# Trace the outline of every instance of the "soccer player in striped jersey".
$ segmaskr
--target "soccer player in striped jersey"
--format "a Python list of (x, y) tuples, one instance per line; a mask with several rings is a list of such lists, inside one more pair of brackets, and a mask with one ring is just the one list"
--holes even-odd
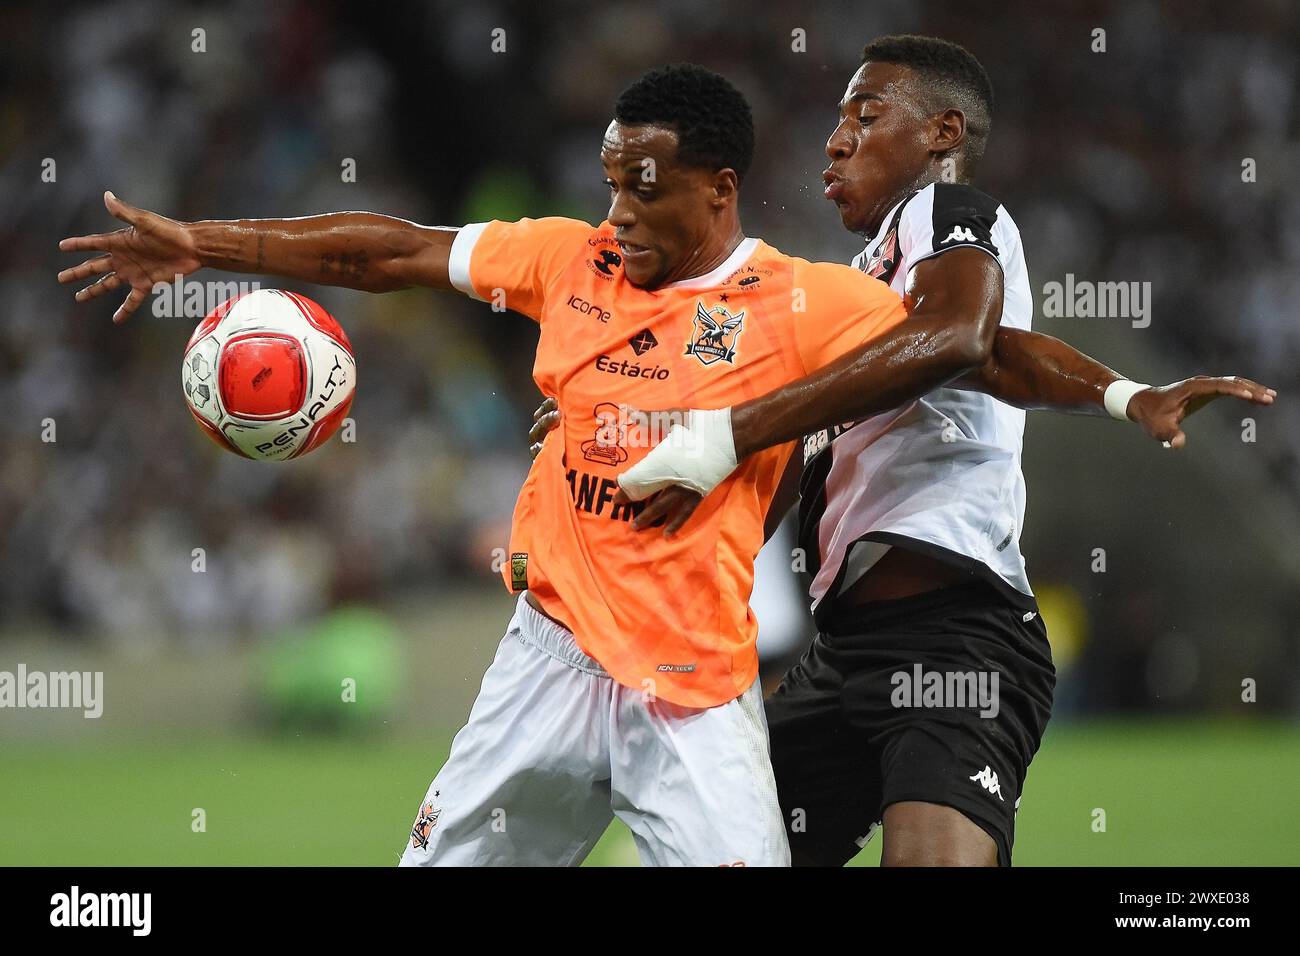
[(795, 863), (837, 865), (852, 858), (883, 820), (885, 865), (1010, 865), (1016, 807), (1050, 713), (1055, 677), (1049, 646), (1018, 547), (1026, 502), (1020, 447), (1027, 407), (1130, 418), (1167, 445), (1183, 445), (1183, 417), (1221, 394), (1268, 405), (1274, 392), (1238, 377), (1191, 379), (1158, 389), (1132, 383), (1055, 339), (1030, 332), (1032, 300), (1019, 232), (1003, 205), (970, 185), (991, 128), (994, 96), (986, 72), (968, 50), (936, 38), (884, 37), (869, 44), (840, 104), (840, 119), (827, 144), (826, 192), (847, 228), (868, 238), (854, 265), (902, 295), (911, 316), (901, 327), (806, 379), (730, 409), (690, 412), (688, 422), (619, 479), (634, 501), (660, 492), (636, 520), (637, 527), (685, 528), (694, 506), (733, 458), (803, 437), (800, 534), (813, 577), (811, 593), (819, 634), (767, 704), (775, 770)]

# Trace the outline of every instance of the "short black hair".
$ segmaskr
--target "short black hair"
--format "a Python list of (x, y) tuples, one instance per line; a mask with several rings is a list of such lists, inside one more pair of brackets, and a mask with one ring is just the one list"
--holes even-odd
[(753, 162), (755, 138), (751, 109), (743, 94), (721, 75), (695, 64), (673, 64), (652, 69), (622, 92), (614, 107), (614, 118), (624, 125), (660, 125), (673, 129), (678, 137), (678, 161), (684, 164), (714, 170), (732, 168), (741, 182)]
[(973, 54), (958, 44), (935, 37), (915, 35), (894, 35), (874, 39), (863, 48), (862, 62), (877, 62), (897, 64), (910, 68), (926, 82), (935, 97), (934, 108), (938, 110), (956, 106), (965, 115), (967, 140), (963, 161), (963, 172), (969, 175), (981, 159), (991, 126), (994, 107), (994, 94), (992, 84), (983, 66)]

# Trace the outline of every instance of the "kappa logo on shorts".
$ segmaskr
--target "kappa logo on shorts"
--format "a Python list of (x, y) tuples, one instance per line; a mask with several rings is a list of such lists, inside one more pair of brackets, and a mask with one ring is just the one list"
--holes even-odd
[(1002, 796), (1001, 789), (997, 774), (991, 770), (990, 766), (986, 765), (984, 769), (969, 777), (968, 779), (974, 782), (978, 782), (985, 789), (991, 793), (997, 795), (1001, 801), (1005, 802), (1005, 798)]
[(719, 305), (707, 311), (699, 301), (694, 319), (695, 325), (691, 341), (686, 346), (685, 355), (694, 356), (706, 367), (721, 361), (734, 364), (738, 336), (743, 331), (742, 324), (746, 312), (733, 315), (725, 306)]
[[(436, 809), (431, 801), (423, 805), (412, 830), (411, 844), (414, 849), (427, 849), (431, 831), (435, 827), (442, 811), (441, 807)], [(440, 791), (434, 791), (434, 798), (440, 797)]]

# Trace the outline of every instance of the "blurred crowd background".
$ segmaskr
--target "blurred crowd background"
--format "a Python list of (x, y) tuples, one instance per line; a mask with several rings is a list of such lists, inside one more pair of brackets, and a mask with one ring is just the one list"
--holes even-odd
[[(196, 320), (141, 313), (120, 329), (108, 320), (116, 302), (77, 306), (54, 274), (75, 260), (56, 251), (59, 237), (115, 228), (99, 198), (106, 187), (130, 202), (179, 219), (264, 217), (361, 208), (439, 224), (559, 213), (599, 222), (606, 207), (597, 147), (617, 92), (651, 65), (688, 59), (727, 74), (755, 108), (760, 152), (742, 204), (746, 232), (805, 258), (847, 261), (860, 247), (820, 196), (823, 145), (864, 42), (887, 32), (933, 33), (963, 43), (986, 64), (998, 96), (992, 136), (977, 185), (1004, 202), (1022, 230), (1036, 296), (1050, 280), (1151, 281), (1155, 300), (1149, 329), (1116, 318), (1035, 321), (1137, 379), (1166, 382), (1195, 372), (1243, 374), (1279, 388), (1283, 401), (1264, 411), (1219, 405), (1192, 423), (1189, 450), (1175, 457), (1113, 422), (1031, 414), (1026, 439), (1029, 506), (1023, 546), (1062, 665), (1062, 712), (1229, 710), (1239, 706), (1242, 679), (1268, 680), (1258, 708), (1300, 713), (1300, 316), (1300, 8), (1284, 0), (1210, 4), (1076, 2), (1056, 11), (1026, 0), (983, 5), (932, 2), (602, 3), (177, 3), (116, 0), (90, 4), (6, 3), (0, 11), (0, 302), (0, 631), (137, 653), (252, 646), (347, 603), (382, 608), (425, 594), (432, 614), (455, 615), (458, 596), (500, 586), (492, 569), (527, 462), (525, 433), (534, 405), (531, 322), (422, 290), (379, 296), (301, 285), (345, 324), (359, 359), (355, 443), (333, 442), (303, 461), (272, 467), (218, 451), (189, 420), (180, 390), (180, 353)], [(758, 597), (761, 623), (810, 637), (778, 555)], [(206, 573), (192, 572), (194, 548), (204, 548)], [(792, 30), (805, 30), (806, 52), (792, 51)], [(344, 160), (356, 160), (356, 182), (342, 181)], [(493, 29), (504, 29), (505, 52), (492, 52)], [(1256, 419), (1254, 442), (1241, 439), (1246, 416)], [(55, 160), (55, 182), (41, 180), (44, 160)], [(1242, 182), (1244, 159), (1254, 159), (1255, 181)]]

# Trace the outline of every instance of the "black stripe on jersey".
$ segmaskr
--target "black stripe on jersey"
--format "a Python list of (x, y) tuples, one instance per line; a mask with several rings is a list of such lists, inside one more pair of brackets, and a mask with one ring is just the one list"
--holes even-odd
[(823, 449), (806, 463), (800, 478), (799, 486), (800, 496), (796, 542), (803, 550), (806, 560), (808, 574), (815, 579), (821, 567), (820, 547), (818, 530), (825, 512), (827, 496), (826, 483), (833, 460), (832, 445), (828, 442)]
[(965, 245), (981, 247), (997, 258), (999, 251), (992, 239), (992, 231), (997, 218), (998, 202), (984, 193), (968, 185), (955, 183), (935, 183), (933, 187), (932, 232), (932, 252), (942, 252)]

